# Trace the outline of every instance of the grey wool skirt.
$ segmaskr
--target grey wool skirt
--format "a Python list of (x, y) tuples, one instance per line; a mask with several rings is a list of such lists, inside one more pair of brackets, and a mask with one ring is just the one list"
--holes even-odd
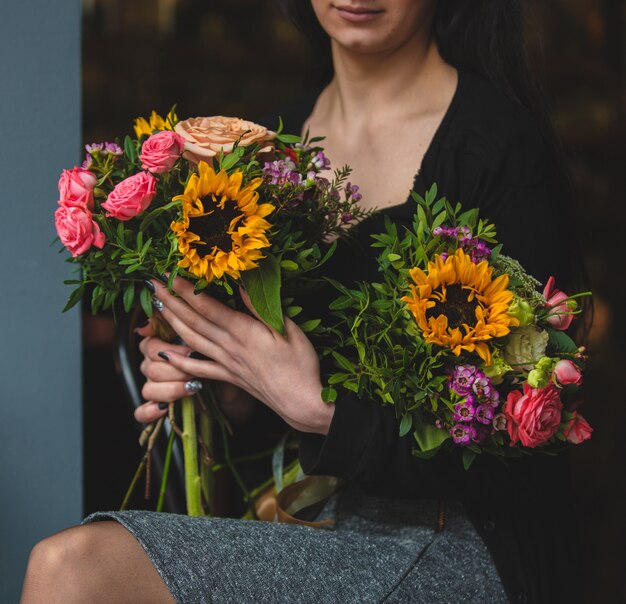
[(494, 603), (507, 602), (502, 584), (486, 547), (459, 504), (447, 504), (445, 531), (436, 532), (437, 504), (433, 501), (397, 501), (366, 496), (358, 491), (345, 489), (329, 499), (319, 518), (335, 518), (335, 526), (327, 529), (297, 525), (215, 518), (195, 518), (179, 515), (141, 511), (101, 512), (89, 516), (85, 521), (115, 520), (128, 529), (141, 544), (178, 604), (212, 603), (227, 604), (274, 604), (455, 603)]

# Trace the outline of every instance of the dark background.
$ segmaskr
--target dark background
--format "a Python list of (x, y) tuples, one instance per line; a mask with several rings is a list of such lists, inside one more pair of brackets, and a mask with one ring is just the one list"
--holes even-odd
[[(595, 299), (596, 314), (589, 345), (591, 357), (586, 377), (584, 414), (596, 430), (592, 439), (573, 452), (576, 497), (571, 503), (579, 512), (586, 602), (626, 602), (626, 482), (623, 478), (626, 446), (620, 440), (626, 421), (626, 401), (620, 386), (626, 364), (622, 310), (625, 291), (623, 242), (626, 195), (626, 6), (621, 0), (529, 0), (528, 42), (540, 65), (554, 123), (562, 142), (573, 186), (578, 232)], [(204, 1), (196, 0), (83, 0), (83, 127), (85, 143), (113, 139), (131, 131), (132, 119), (155, 110), (164, 115), (175, 102), (181, 117), (222, 114), (256, 119), (302, 93), (312, 82), (316, 58), (298, 32), (280, 15), (273, 2), (253, 0)], [(136, 442), (137, 430), (115, 370), (110, 317), (85, 316), (85, 512), (118, 507), (142, 453)]]

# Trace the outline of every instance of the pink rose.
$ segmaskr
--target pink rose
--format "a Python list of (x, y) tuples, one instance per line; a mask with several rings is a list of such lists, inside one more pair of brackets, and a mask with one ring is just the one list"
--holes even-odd
[(567, 441), (574, 444), (578, 444), (590, 438), (593, 430), (586, 420), (581, 415), (574, 411), (574, 417), (565, 429), (565, 434)]
[(151, 136), (145, 140), (142, 146), (142, 151), (139, 157), (142, 163), (142, 168), (156, 174), (167, 172), (172, 169), (184, 149), (185, 141), (179, 134), (168, 130), (164, 130)]
[(558, 390), (551, 384), (541, 389), (533, 389), (526, 382), (523, 387), (524, 392), (512, 391), (508, 396), (502, 411), (507, 418), (507, 430), (511, 439), (511, 446), (515, 445), (519, 439), (524, 446), (533, 448), (546, 442), (557, 432), (561, 421), (562, 405)]
[(563, 386), (572, 384), (579, 385), (582, 383), (582, 375), (579, 367), (573, 361), (561, 359), (557, 362), (553, 371), (553, 375), (558, 383)]
[(551, 275), (543, 291), (543, 295), (546, 300), (546, 308), (551, 311), (546, 321), (554, 328), (558, 330), (567, 330), (573, 321), (574, 315), (567, 303), (569, 296), (563, 292), (554, 287), (555, 279)]
[(175, 131), (185, 139), (185, 158), (194, 163), (204, 160), (210, 163), (213, 157), (222, 152), (226, 154), (232, 152), (235, 142), (239, 141), (239, 146), (246, 146), (256, 143), (262, 146), (261, 152), (268, 152), (273, 150), (273, 145), (270, 141), (274, 139), (276, 134), (255, 123), (237, 118), (218, 116), (213, 117), (197, 117), (178, 122), (175, 127)]
[(93, 221), (91, 212), (85, 208), (62, 205), (55, 211), (55, 224), (58, 236), (65, 247), (69, 250), (73, 257), (75, 257), (85, 252), (92, 246), (102, 248), (105, 243), (105, 237), (96, 222)]
[(148, 172), (141, 172), (129, 177), (118, 183), (102, 205), (107, 211), (107, 216), (111, 216), (120, 220), (125, 221), (137, 216), (147, 209), (156, 194), (156, 178)]
[(59, 179), (58, 186), (60, 197), (59, 204), (67, 206), (71, 206), (87, 208), (93, 210), (94, 201), (93, 196), (93, 190), (97, 181), (96, 177), (93, 173), (86, 169), (75, 166), (72, 170), (63, 170)]

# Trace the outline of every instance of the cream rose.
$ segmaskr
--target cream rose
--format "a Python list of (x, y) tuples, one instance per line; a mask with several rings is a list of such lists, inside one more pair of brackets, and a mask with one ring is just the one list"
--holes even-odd
[(503, 356), (505, 361), (516, 370), (523, 370), (528, 371), (532, 370), (536, 362), (540, 360), (544, 355), (547, 345), (549, 337), (547, 332), (536, 328), (532, 326), (516, 329), (511, 332), (507, 346), (503, 349)]
[(268, 152), (274, 150), (271, 142), (277, 134), (255, 123), (237, 118), (218, 116), (212, 117), (197, 117), (178, 122), (175, 127), (175, 132), (185, 140), (185, 147), (184, 157), (193, 163), (197, 163), (202, 160), (209, 161), (221, 152), (225, 154), (232, 152), (235, 142), (239, 140), (239, 146), (247, 146), (257, 142), (262, 147), (260, 152)]

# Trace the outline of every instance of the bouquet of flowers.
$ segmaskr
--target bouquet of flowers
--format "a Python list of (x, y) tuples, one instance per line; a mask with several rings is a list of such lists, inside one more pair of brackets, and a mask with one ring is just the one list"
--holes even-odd
[(427, 459), (443, 449), (460, 449), (466, 469), (478, 455), (519, 456), (536, 452), (556, 453), (567, 443), (578, 443), (589, 438), (592, 430), (578, 410), (578, 392), (586, 359), (584, 347), (578, 346), (566, 332), (580, 309), (576, 299), (589, 293), (569, 296), (557, 289), (552, 276), (541, 292), (540, 285), (516, 260), (501, 253), (494, 226), (480, 218), (477, 209), (462, 212), (460, 204), (454, 206), (445, 199), (438, 199), (435, 185), (423, 198), (415, 194), (416, 210), (412, 228), (401, 234), (393, 223), (386, 219), (386, 232), (374, 235), (372, 246), (377, 249), (381, 282), (361, 283), (352, 289), (333, 282), (341, 295), (329, 306), (339, 320), (333, 330), (337, 342), (325, 346), (324, 354), (332, 356), (337, 370), (328, 377), (325, 398), (335, 400), (338, 386), (394, 407), (401, 436), (413, 434), (415, 455)]
[[(122, 142), (86, 145), (87, 156), (82, 166), (63, 171), (59, 181), (59, 200), (55, 218), (59, 239), (72, 256), (67, 260), (78, 267), (80, 276), (66, 283), (77, 285), (66, 306), (68, 310), (89, 292), (93, 312), (114, 307), (119, 298), (126, 312), (138, 302), (150, 318), (153, 312), (149, 279), (158, 278), (171, 285), (177, 274), (194, 282), (197, 292), (209, 287), (227, 303), (235, 306), (234, 285), (243, 283), (258, 314), (280, 333), (284, 333), (283, 313), (294, 318), (302, 310), (290, 292), (301, 290), (302, 276), (320, 268), (335, 249), (323, 242), (345, 232), (345, 225), (365, 215), (356, 204), (360, 198), (358, 187), (346, 181), (351, 171), (347, 166), (334, 171), (332, 180), (324, 177), (331, 166), (317, 140), (282, 133), (282, 123), (276, 133), (239, 118), (205, 117), (179, 121), (173, 108), (164, 118), (153, 112), (149, 119), (139, 118), (134, 123), (134, 136), (126, 136)], [(203, 514), (210, 505), (210, 446), (211, 416), (223, 422), (217, 406), (210, 404), (211, 414), (202, 402), (188, 396), (182, 403), (183, 431), (177, 429), (172, 404), (169, 416), (173, 428), (168, 451), (175, 431), (183, 435), (188, 509), (191, 515)], [(312, 318), (299, 326), (305, 331), (315, 330), (320, 321)], [(196, 403), (202, 408), (200, 432), (195, 427)], [(153, 320), (164, 334), (168, 327), (156, 314)], [(198, 462), (198, 444), (203, 463)], [(151, 427), (155, 434), (161, 424)]]

